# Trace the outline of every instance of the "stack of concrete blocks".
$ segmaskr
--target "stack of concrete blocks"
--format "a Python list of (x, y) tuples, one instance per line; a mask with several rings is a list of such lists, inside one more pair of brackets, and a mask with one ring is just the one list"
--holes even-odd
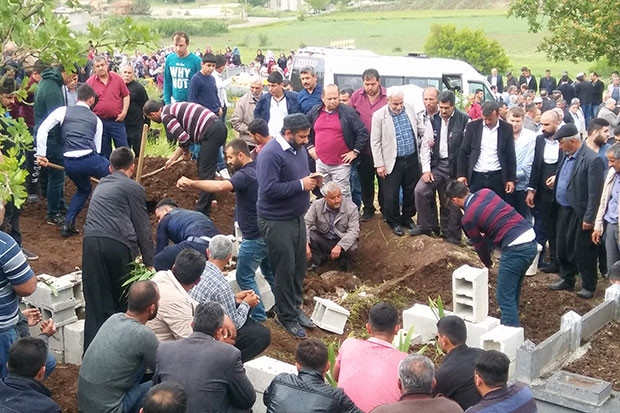
[[(482, 348), (481, 340), (482, 336), (501, 324), (499, 319), (488, 316), (488, 270), (476, 268), (464, 265), (453, 272), (453, 293), (454, 313), (444, 310), (445, 315), (455, 314), (464, 319), (468, 330), (467, 346)], [(416, 304), (414, 306), (403, 311), (403, 326), (405, 331), (414, 326), (414, 334), (420, 334), (423, 341), (429, 341), (435, 338), (437, 332), (436, 325), (439, 317), (435, 310), (426, 305)]]
[[(275, 298), (269, 284), (264, 277), (259, 267), (255, 275), (255, 280), (259, 291), (258, 292), (261, 298), (261, 300), (264, 306), (265, 310), (271, 309), (275, 304)], [(241, 291), (236, 279), (236, 270), (232, 270), (227, 273), (226, 278), (234, 293)]]
[(344, 334), (344, 327), (349, 316), (350, 312), (341, 306), (330, 300), (318, 297), (314, 297), (315, 305), (311, 318), (314, 323), (320, 328), (337, 334)]
[(620, 286), (615, 285), (607, 288), (604, 301), (583, 316), (571, 311), (562, 316), (560, 330), (536, 346), (528, 339), (517, 349), (515, 379), (530, 384), (537, 400), (552, 406), (561, 406), (584, 412), (620, 412), (620, 401), (618, 397), (611, 397), (611, 384), (604, 381), (570, 373), (559, 371), (563, 364), (579, 353), (581, 344), (611, 321), (620, 319)]
[[(57, 278), (46, 274), (39, 275), (37, 288), (33, 294), (23, 298), (20, 308), (38, 308), (44, 321), (52, 317), (57, 327), (57, 332), (49, 338), (49, 350), (56, 358), (58, 362), (66, 362), (80, 365), (83, 348), (83, 339), (84, 321), (78, 321), (77, 313), (83, 313), (85, 306), (81, 280), (81, 270)], [(38, 337), (40, 330), (38, 325), (30, 328), (30, 332), (33, 337)]]
[(283, 373), (297, 374), (297, 370), (295, 366), (266, 356), (265, 355), (245, 363), (246, 373), (256, 392), (256, 401), (252, 409), (253, 413), (266, 413), (266, 407), (263, 402), (263, 394), (271, 382), (278, 374)]

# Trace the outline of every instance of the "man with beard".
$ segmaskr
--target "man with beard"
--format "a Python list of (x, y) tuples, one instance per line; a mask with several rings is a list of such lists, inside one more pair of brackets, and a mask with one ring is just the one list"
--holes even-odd
[(317, 75), (315, 70), (312, 66), (308, 66), (301, 69), (300, 74), (300, 78), (303, 88), (298, 94), (297, 100), (302, 112), (307, 115), (314, 106), (322, 103), (322, 93), (323, 89), (322, 85), (318, 83)]
[(263, 89), (263, 83), (262, 78), (258, 75), (252, 75), (250, 79), (249, 91), (240, 98), (237, 102), (232, 116), (230, 120), (233, 129), (239, 133), (239, 138), (243, 139), (250, 147), (252, 150), (256, 145), (248, 128), (249, 124), (254, 120), (254, 111), (257, 103), (261, 97)]
[(536, 239), (539, 244), (545, 246), (549, 241), (549, 253), (550, 259), (549, 263), (540, 262), (539, 267), (546, 273), (557, 272), (559, 268), (556, 259), (556, 229), (557, 207), (553, 195), (555, 178), (560, 154), (559, 142), (553, 138), (559, 126), (561, 119), (556, 111), (551, 110), (541, 114), (541, 121), (542, 133), (536, 137), (533, 162), (526, 197), (526, 203), (530, 208), (534, 208), (533, 213), (535, 220), (534, 228), (536, 232)]
[(130, 412), (139, 410), (142, 399), (152, 385), (151, 381), (141, 382), (146, 369), (154, 370), (157, 350), (159, 343), (153, 331), (144, 325), (156, 317), (159, 305), (159, 292), (156, 284), (151, 281), (137, 281), (129, 288), (127, 312), (114, 314), (103, 325), (86, 352), (80, 369), (77, 394), (79, 409), (85, 412)]
[[(237, 218), (243, 237), (238, 253), (236, 273), (237, 282), (242, 290), (252, 290), (259, 294), (259, 290), (255, 280), (255, 273), (259, 266), (262, 273), (271, 286), (272, 290), (275, 290), (274, 277), (269, 261), (267, 247), (257, 225), (257, 218), (256, 207), (258, 187), (256, 176), (256, 164), (252, 159), (248, 146), (243, 140), (238, 138), (228, 143), (225, 148), (227, 163), (234, 173), (230, 179), (224, 180), (192, 180), (184, 176), (178, 180), (177, 187), (184, 188), (191, 188), (213, 193), (222, 192), (235, 192), (237, 212)], [(251, 311), (250, 316), (257, 321), (266, 321), (267, 315), (262, 300)]]

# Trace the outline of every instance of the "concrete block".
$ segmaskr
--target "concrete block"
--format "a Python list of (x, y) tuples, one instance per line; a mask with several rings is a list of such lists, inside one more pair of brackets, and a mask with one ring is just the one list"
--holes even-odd
[(234, 293), (241, 291), (241, 290), (236, 280), (236, 270), (232, 270), (227, 273), (225, 277), (227, 281), (231, 287)]
[(33, 294), (23, 299), (26, 303), (38, 308), (45, 308), (54, 311), (62, 310), (71, 307), (75, 307), (75, 299), (73, 293), (73, 284), (69, 281), (43, 274), (37, 277), (39, 281), (36, 289)]
[[(286, 373), (297, 374), (297, 370), (295, 366), (267, 356), (262, 356), (244, 364), (246, 370), (246, 374), (257, 393), (261, 393), (260, 402), (262, 405), (262, 395), (273, 379), (280, 373)], [(259, 400), (257, 396), (257, 403)]]
[(57, 311), (52, 311), (48, 309), (44, 308), (39, 308), (42, 315), (42, 320), (46, 320), (52, 317), (58, 329), (59, 328), (74, 322), (78, 320), (74, 307), (70, 307)]
[(69, 363), (77, 365), (81, 365), (83, 349), (84, 347), (84, 320), (79, 320), (79, 321), (69, 324), (64, 327), (64, 332), (65, 346), (64, 350), (65, 356), (65, 363)]
[(536, 275), (536, 274), (538, 270), (538, 264), (541, 252), (542, 252), (543, 248), (540, 244), (537, 244), (537, 251), (538, 251), (532, 263), (526, 272), (526, 276), (531, 276)]
[(602, 405), (609, 397), (611, 393), (611, 383), (605, 381), (584, 376), (564, 371), (558, 371), (547, 381), (546, 390), (566, 398), (583, 402), (596, 406)]
[[(48, 343), (49, 349), (52, 350), (64, 351), (65, 345), (65, 336), (64, 327), (58, 327), (56, 333), (48, 338)], [(32, 335), (32, 337), (37, 337), (40, 335), (40, 331), (36, 335)]]
[(537, 408), (539, 413), (574, 413), (578, 412), (589, 413), (616, 413), (620, 412), (620, 393), (616, 392), (612, 390), (609, 399), (601, 405), (596, 406), (588, 404), (579, 400), (575, 400), (565, 397), (564, 394), (558, 394), (547, 390), (547, 380), (538, 380), (537, 383), (530, 386), (536, 400)]
[[(438, 320), (438, 316), (429, 306), (417, 303), (412, 307), (403, 311), (403, 329), (408, 330), (414, 325), (414, 332), (422, 336), (423, 341), (428, 341), (434, 339), (437, 333), (437, 329), (436, 327)], [(445, 311), (445, 315), (453, 314), (448, 311)]]
[[(264, 306), (266, 310), (271, 309), (275, 304), (275, 297), (268, 282), (266, 281), (259, 268), (256, 272), (255, 279), (259, 291), (257, 292), (260, 296)], [(225, 277), (232, 289), (234, 293), (241, 291), (236, 279), (236, 270), (230, 270)]]
[(560, 329), (563, 331), (567, 330), (570, 332), (569, 339), (570, 340), (569, 347), (569, 351), (573, 352), (577, 350), (581, 344), (582, 326), (582, 317), (578, 314), (571, 310), (563, 315), (561, 318), (561, 325)]
[(512, 327), (500, 325), (481, 336), (481, 345), (484, 350), (497, 350), (507, 355), (512, 362), (516, 359), (517, 350), (524, 340), (524, 331), (522, 327)]
[(344, 334), (344, 327), (350, 313), (348, 310), (330, 300), (318, 297), (313, 297), (316, 302), (311, 318), (316, 325), (322, 329), (339, 334)]
[(481, 339), (482, 336), (495, 328), (500, 325), (500, 320), (493, 317), (488, 316), (483, 320), (476, 323), (465, 321), (467, 329), (467, 339), (466, 344), (471, 347), (482, 348), (482, 344)]
[(570, 330), (556, 332), (550, 337), (538, 345), (528, 340), (521, 344), (517, 351), (515, 377), (516, 380), (529, 384), (538, 377), (543, 370), (570, 350)]
[(237, 221), (235, 221), (234, 224), (234, 236), (240, 243), (243, 238), (243, 235), (240, 229), (240, 227)]
[(620, 284), (615, 284), (608, 287), (605, 291), (605, 301), (615, 301), (614, 321), (620, 319)]
[(56, 359), (57, 363), (64, 363), (64, 351), (60, 350), (54, 350), (50, 349), (49, 351)]
[[(400, 343), (404, 341), (408, 332), (408, 330), (402, 329), (400, 329), (397, 334), (396, 334), (392, 343), (392, 345), (396, 348), (400, 347)], [(412, 331), (412, 337), (410, 341), (410, 345), (418, 344), (422, 344), (423, 340), (421, 334), (418, 334)]]
[(85, 301), (84, 298), (82, 282), (82, 271), (80, 270), (58, 277), (58, 279), (63, 280), (70, 282), (73, 286), (73, 295), (76, 303), (76, 307), (83, 305)]
[(453, 303), (454, 313), (464, 319), (475, 323), (484, 320), (488, 315), (488, 268), (477, 268), (467, 265), (463, 265), (454, 271), (452, 279), (453, 289)]
[(581, 339), (586, 340), (601, 328), (614, 319), (615, 311), (615, 302), (611, 301), (604, 301), (591, 310), (583, 316), (581, 321), (582, 325), (581, 330)]

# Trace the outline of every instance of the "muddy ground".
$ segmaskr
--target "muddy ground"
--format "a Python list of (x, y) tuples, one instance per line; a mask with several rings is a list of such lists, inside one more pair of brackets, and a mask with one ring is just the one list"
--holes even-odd
[[(307, 313), (311, 314), (315, 296), (329, 297), (337, 300), (352, 311), (345, 333), (341, 336), (316, 329), (308, 335), (331, 343), (343, 340), (352, 332), (361, 335), (368, 308), (380, 299), (391, 300), (399, 310), (410, 307), (416, 302), (427, 303), (428, 297), (441, 296), (447, 309), (452, 309), (451, 273), (462, 264), (481, 266), (476, 254), (468, 248), (456, 247), (439, 239), (423, 236), (415, 238), (394, 236), (378, 214), (373, 220), (362, 224), (359, 250), (352, 263), (352, 271), (347, 274), (337, 273), (336, 267), (328, 264), (316, 273), (309, 273), (306, 278), (304, 306)], [(526, 338), (538, 343), (559, 329), (561, 315), (571, 309), (582, 315), (603, 300), (606, 281), (602, 282), (593, 300), (583, 300), (568, 292), (552, 292), (545, 286), (557, 276), (540, 273), (526, 279), (523, 288), (520, 314)], [(21, 225), (25, 247), (39, 254), (39, 260), (31, 263), (35, 272), (61, 276), (81, 266), (81, 237), (61, 238), (59, 228), (45, 224), (45, 200), (33, 205), (25, 205), (21, 220)], [(143, 180), (150, 210), (162, 197), (173, 197), (181, 207), (193, 209), (197, 198), (195, 192), (176, 189), (175, 184), (179, 176), (197, 177), (196, 167), (194, 162), (182, 162), (171, 169)], [(60, 364), (46, 383), (65, 412), (77, 412), (76, 386), (78, 367)], [(265, 324), (272, 330), (272, 343), (267, 351), (268, 355), (291, 362), (296, 342), (271, 319)], [(217, 205), (212, 212), (212, 219), (221, 232), (232, 233), (234, 194), (217, 194)], [(606, 369), (618, 373), (613, 350), (608, 356), (599, 353), (595, 358), (586, 356), (584, 365), (573, 365), (573, 370), (597, 377), (607, 378), (596, 374)], [(489, 311), (491, 316), (500, 316), (495, 299), (496, 269), (491, 269), (489, 277)], [(165, 159), (147, 158), (144, 172), (152, 171), (163, 165)], [(366, 290), (366, 297), (362, 298), (349, 292), (357, 288)], [(77, 219), (77, 229), (82, 227), (86, 214), (85, 209)], [(67, 201), (74, 190), (69, 180), (67, 186)], [(620, 390), (618, 380), (614, 377), (614, 387)], [(618, 337), (616, 333), (608, 337), (610, 342)], [(341, 296), (348, 291), (348, 296), (342, 303)]]

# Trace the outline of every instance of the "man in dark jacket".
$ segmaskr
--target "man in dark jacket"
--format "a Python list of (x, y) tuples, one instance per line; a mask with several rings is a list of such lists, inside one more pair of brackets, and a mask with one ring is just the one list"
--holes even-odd
[[(270, 135), (277, 136), (282, 129), (284, 117), (296, 113), (303, 113), (298, 103), (296, 92), (288, 91), (283, 88), (283, 75), (276, 71), (268, 75), (267, 82), (269, 93), (263, 94), (256, 105), (254, 112), (254, 117), (263, 119), (268, 123)], [(272, 105), (276, 106), (278, 110), (273, 112), (271, 109)]]
[(8, 376), (0, 382), (0, 411), (40, 413), (61, 413), (60, 407), (50, 398), (50, 392), (42, 383), (46, 370), (45, 363), (47, 355), (47, 346), (41, 339), (30, 337), (25, 337), (14, 343), (9, 350), (7, 367), (9, 372)]
[(143, 127), (145, 123), (151, 123), (144, 116), (142, 108), (148, 100), (147, 92), (142, 84), (136, 80), (134, 70), (131, 65), (126, 65), (122, 70), (122, 76), (130, 94), (130, 102), (128, 111), (124, 121), (129, 146), (132, 148), (136, 157), (140, 154), (140, 150)]
[(455, 108), (455, 94), (451, 91), (444, 91), (438, 96), (439, 106), (439, 113), (435, 114), (431, 119), (434, 137), (432, 142), (422, 142), (420, 149), (420, 157), (422, 169), (422, 178), (418, 181), (414, 193), (418, 216), (417, 229), (410, 233), (415, 236), (424, 234), (429, 236), (434, 228), (439, 232), (438, 223), (433, 221), (437, 214), (432, 211), (436, 204), (436, 195), (438, 191), (440, 198), (440, 222), (442, 236), (448, 241), (456, 245), (460, 244), (462, 236), (460, 223), (461, 213), (457, 207), (448, 202), (444, 192), (449, 181), (457, 178), (456, 167), (458, 154), (469, 118), (465, 113)]
[(323, 103), (312, 108), (307, 116), (312, 126), (307, 147), (308, 153), (316, 162), (316, 172), (323, 174), (325, 181), (334, 181), (341, 187), (343, 197), (351, 197), (350, 184), (351, 167), (356, 161), (361, 151), (369, 139), (369, 133), (357, 112), (350, 106), (340, 104), (340, 97), (338, 85), (328, 85), (322, 91), (322, 99)]
[(183, 386), (187, 394), (187, 412), (211, 412), (250, 411), (255, 401), (256, 395), (253, 387), (246, 374), (242, 363), (240, 350), (226, 343), (229, 338), (229, 331), (224, 325), (224, 311), (220, 304), (213, 302), (205, 302), (197, 306), (193, 322), (193, 332), (189, 337), (176, 341), (161, 344), (158, 349), (153, 383), (158, 384), (162, 382), (175, 382)]
[(355, 413), (362, 412), (340, 388), (334, 388), (324, 382), (324, 377), (329, 367), (327, 346), (317, 339), (307, 339), (298, 344), (295, 351), (296, 364), (298, 371), (298, 375), (287, 373), (282, 373), (276, 376), (265, 391), (263, 400), (268, 413), (281, 413), (299, 411), (301, 405), (306, 412), (324, 412), (328, 413), (351, 412)]
[[(42, 79), (38, 84), (34, 100), (34, 118), (35, 124), (34, 128), (35, 136), (40, 125), (52, 111), (61, 106), (67, 106), (62, 91), (62, 85), (70, 83), (72, 76), (66, 73), (62, 64), (54, 67), (47, 67), (41, 74)], [(47, 224), (61, 226), (64, 222), (63, 213), (67, 211), (64, 196), (64, 184), (65, 176), (64, 171), (48, 168), (43, 171), (41, 182), (41, 191), (47, 198)], [(63, 146), (59, 125), (50, 131), (47, 146), (48, 150), (47, 159), (52, 163), (59, 165), (64, 165)]]
[(469, 186), (472, 193), (484, 188), (489, 188), (502, 198), (505, 194), (514, 192), (516, 177), (516, 158), (512, 127), (499, 118), (498, 112), (499, 108), (497, 102), (485, 102), (482, 107), (482, 119), (470, 122), (467, 126), (457, 159), (457, 179)]

